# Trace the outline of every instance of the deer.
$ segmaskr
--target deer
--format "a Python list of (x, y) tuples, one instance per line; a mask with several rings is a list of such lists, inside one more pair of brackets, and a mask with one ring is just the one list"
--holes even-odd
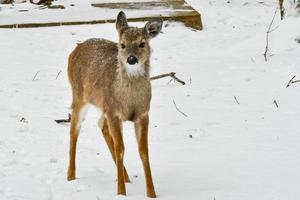
[(156, 194), (153, 183), (150, 165), (148, 149), (148, 137), (149, 115), (151, 97), (150, 70), (150, 58), (151, 50), (149, 41), (161, 32), (163, 22), (161, 18), (155, 18), (149, 21), (141, 28), (129, 26), (125, 14), (122, 10), (118, 15), (116, 21), (116, 28), (118, 33), (119, 39), (118, 43), (104, 39), (91, 38), (77, 45), (74, 50), (70, 53), (68, 60), (68, 76), (72, 91), (72, 113), (70, 130), (69, 163), (67, 179), (69, 181), (76, 179), (75, 165), (76, 147), (78, 136), (80, 132), (81, 125), (88, 109), (91, 105), (99, 109), (102, 114), (97, 124), (101, 130), (117, 169), (117, 195), (126, 195), (126, 191), (125, 182), (130, 182), (129, 176), (123, 163), (124, 153), (124, 147), (122, 129), (122, 123), (125, 121), (130, 121), (134, 123), (134, 128), (138, 145), (138, 150), (143, 166), (145, 176), (146, 188), (146, 193), (148, 197), (155, 198)]

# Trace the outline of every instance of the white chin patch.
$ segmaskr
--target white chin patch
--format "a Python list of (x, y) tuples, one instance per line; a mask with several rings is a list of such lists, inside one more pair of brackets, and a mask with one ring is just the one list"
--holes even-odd
[(133, 65), (131, 65), (127, 63), (125, 65), (126, 71), (128, 75), (128, 76), (132, 77), (136, 77), (144, 75), (145, 72), (143, 67), (139, 64), (137, 63)]

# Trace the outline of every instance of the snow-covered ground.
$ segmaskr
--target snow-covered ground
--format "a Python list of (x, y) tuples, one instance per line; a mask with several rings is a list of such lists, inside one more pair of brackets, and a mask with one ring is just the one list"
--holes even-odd
[[(166, 200), (180, 199), (199, 200), (300, 200), (300, 168), (300, 83), (295, 83), (286, 89), (287, 82), (296, 74), (295, 80), (300, 78), (300, 44), (294, 40), (300, 37), (300, 18), (290, 17), (280, 22), (279, 15), (275, 18), (274, 27), (280, 26), (270, 34), (270, 41), (268, 62), (264, 62), (265, 34), (276, 7), (276, 1), (266, 0), (264, 4), (256, 1), (232, 0), (228, 3), (222, 0), (187, 0), (193, 7), (201, 12), (203, 19), (204, 31), (196, 32), (177, 23), (170, 23), (163, 29), (164, 33), (152, 40), (152, 75), (175, 71), (179, 77), (188, 83), (184, 86), (165, 79), (153, 81), (153, 96), (150, 117), (150, 153), (154, 181), (159, 199)], [(127, 185), (127, 197), (116, 196), (116, 170), (97, 124), (99, 114), (95, 109), (91, 109), (86, 118), (79, 139), (77, 159), (77, 180), (70, 182), (66, 181), (69, 141), (69, 125), (57, 125), (53, 120), (67, 117), (71, 100), (71, 92), (66, 73), (66, 63), (68, 55), (78, 42), (93, 37), (101, 37), (117, 41), (117, 35), (114, 24), (27, 29), (0, 29), (0, 200), (103, 200), (120, 199), (137, 200), (146, 199), (143, 170), (138, 154), (132, 124), (128, 123), (124, 124), (125, 154), (125, 163), (132, 182)], [(179, 109), (189, 116), (184, 116), (175, 109), (173, 99)], [(279, 107), (274, 104), (275, 99)]]

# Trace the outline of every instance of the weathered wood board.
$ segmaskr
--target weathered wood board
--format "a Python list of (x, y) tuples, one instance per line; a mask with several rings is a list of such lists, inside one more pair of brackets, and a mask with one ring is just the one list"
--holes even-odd
[(146, 13), (148, 9), (149, 10), (155, 10), (158, 12), (149, 16), (144, 16), (132, 18), (127, 19), (130, 21), (146, 21), (152, 18), (157, 16), (161, 16), (165, 20), (174, 21), (178, 21), (182, 22), (187, 26), (200, 30), (202, 29), (201, 15), (183, 0), (162, 0), (160, 1), (141, 2), (123, 3), (104, 3), (92, 4), (92, 6), (102, 8), (106, 8), (122, 10), (145, 10)]
[[(0, 21), (0, 28), (22, 28), (43, 27), (54, 26), (73, 25), (90, 24), (113, 23), (119, 11), (122, 10), (126, 13), (129, 22), (147, 21), (154, 17), (160, 17), (164, 20), (182, 22), (187, 26), (198, 30), (202, 30), (201, 15), (183, 0), (154, 0), (150, 1), (139, 2), (141, 1), (127, 2), (101, 3), (94, 3), (85, 6), (87, 7), (81, 11), (77, 9), (78, 13), (70, 7), (65, 6), (65, 9), (49, 10), (51, 14), (50, 16), (42, 13), (43, 9), (38, 12), (29, 10), (26, 12), (19, 10), (13, 19), (5, 21), (5, 18), (2, 17)], [(92, 13), (83, 13), (83, 11), (88, 12)], [(16, 19), (22, 19), (17, 21)]]

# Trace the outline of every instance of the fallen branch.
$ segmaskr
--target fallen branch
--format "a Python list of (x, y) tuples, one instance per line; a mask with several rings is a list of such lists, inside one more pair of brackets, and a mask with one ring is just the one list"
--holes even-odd
[(267, 61), (267, 53), (269, 49), (269, 34), (275, 30), (276, 30), (276, 28), (272, 30), (271, 29), (276, 15), (278, 11), (278, 5), (275, 11), (272, 19), (269, 25), (268, 29), (266, 33), (266, 45), (264, 55), (263, 53), (265, 60), (266, 63)]
[(291, 82), (293, 84), (299, 82), (300, 82), (300, 80), (296, 80)]
[(36, 81), (35, 80), (40, 71), (37, 71), (35, 75), (32, 80), (32, 81)]
[(68, 119), (63, 119), (55, 120), (56, 123), (70, 123), (71, 121), (71, 114), (68, 114)]
[(173, 99), (173, 103), (177, 111), (186, 117), (188, 117), (185, 113), (180, 110), (179, 109), (176, 104), (174, 100)]
[(277, 108), (279, 107), (277, 101), (275, 99), (273, 102)]
[(236, 96), (234, 96), (234, 98), (237, 104), (240, 104), (239, 101), (238, 101)]
[(287, 85), (286, 86), (287, 89), (291, 84), (293, 80), (296, 76), (295, 74), (289, 81)]
[(292, 84), (300, 82), (300, 80), (295, 80), (293, 79), (297, 76), (295, 74), (289, 81), (287, 85), (286, 84), (286, 88), (287, 88)]
[(257, 3), (262, 5), (270, 7), (268, 6), (271, 6), (263, 1), (257, 1)]
[(59, 76), (62, 71), (63, 70), (60, 70), (57, 75), (56, 77), (56, 81), (57, 80)]
[(185, 85), (185, 82), (181, 80), (174, 75), (177, 73), (173, 72), (171, 72), (169, 73), (163, 74), (151, 77), (150, 80), (154, 80), (166, 77), (170, 77), (172, 78), (183, 85)]

